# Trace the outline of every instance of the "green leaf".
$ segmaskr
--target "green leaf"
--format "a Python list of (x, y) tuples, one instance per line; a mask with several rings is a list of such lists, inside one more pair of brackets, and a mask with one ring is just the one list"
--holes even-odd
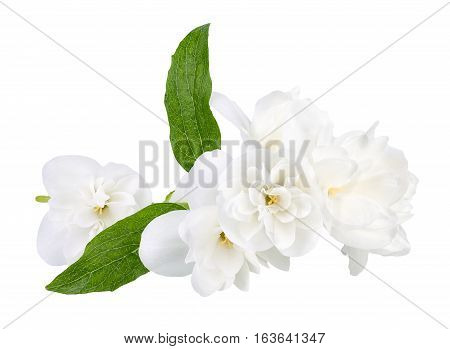
[(192, 30), (181, 42), (172, 58), (171, 66), (167, 76), (165, 102), (170, 128), (170, 139), (174, 155), (181, 166), (188, 171), (193, 165), (196, 159), (205, 152), (220, 149), (221, 139), (220, 130), (211, 110), (209, 104), (212, 89), (212, 85), (209, 70), (208, 35), (209, 23)]
[(101, 232), (88, 244), (82, 257), (54, 279), (46, 288), (47, 290), (65, 294), (78, 294), (94, 292), (112, 291), (136, 279), (148, 271), (139, 259), (138, 251), (142, 233), (145, 228), (154, 218), (171, 211), (185, 209), (176, 203), (158, 203), (153, 204), (118, 222)]

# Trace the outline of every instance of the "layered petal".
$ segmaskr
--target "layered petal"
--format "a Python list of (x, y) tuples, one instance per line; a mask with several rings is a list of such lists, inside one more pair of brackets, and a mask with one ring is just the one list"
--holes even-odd
[(241, 268), (239, 272), (236, 275), (234, 280), (234, 284), (242, 291), (249, 291), (250, 271), (247, 263), (244, 263)]
[(286, 248), (281, 250), (281, 253), (286, 256), (293, 257), (301, 256), (311, 251), (315, 248), (317, 244), (319, 239), (319, 235), (327, 233), (323, 227), (322, 218), (321, 212), (316, 208), (314, 208), (309, 216), (296, 220), (295, 238), (293, 244)]
[(60, 156), (51, 160), (45, 164), (42, 173), (44, 186), (51, 197), (56, 195), (60, 192), (65, 192), (69, 188), (71, 188), (86, 184), (90, 180), (102, 172), (102, 168), (96, 161), (86, 157), (80, 156)]
[(185, 218), (188, 212), (183, 210), (170, 212), (156, 218), (147, 226), (143, 232), (139, 249), (139, 255), (142, 262), (149, 270), (158, 274), (166, 276), (183, 276), (188, 275), (192, 272), (193, 264), (185, 262), (188, 251), (188, 247), (181, 239), (178, 232), (181, 221)]
[(408, 254), (411, 248), (410, 244), (405, 233), (404, 229), (400, 226), (398, 229), (397, 233), (393, 239), (390, 244), (387, 245), (380, 249), (375, 249), (370, 252), (385, 256), (402, 256)]
[(284, 271), (288, 271), (290, 267), (290, 258), (282, 254), (274, 247), (271, 248), (265, 251), (257, 252), (257, 256), (265, 261), (270, 263), (273, 266), (279, 269)]
[(365, 250), (354, 248), (348, 246), (344, 246), (342, 250), (343, 253), (349, 257), (349, 262), (348, 266), (351, 276), (355, 276), (359, 274), (364, 270), (368, 260), (368, 254), (369, 254), (367, 250)]
[(216, 270), (211, 270), (203, 267), (198, 264), (196, 264), (193, 270), (191, 280), (192, 285), (194, 290), (204, 297), (208, 296), (217, 291), (223, 288), (227, 283), (227, 279), (224, 274), (221, 273)]
[(93, 236), (90, 234), (90, 230), (79, 227), (71, 224), (68, 228), (68, 232), (65, 238), (65, 242), (63, 248), (63, 252), (65, 256), (66, 260), (66, 264), (71, 264), (80, 258), (84, 252), (86, 246)]
[(248, 138), (248, 136), (250, 125), (250, 120), (235, 102), (231, 100), (223, 94), (217, 92), (213, 92), (211, 96), (210, 102), (210, 106), (217, 110), (221, 114), (236, 127), (241, 133), (241, 135), (244, 140)]
[(63, 250), (65, 243), (65, 239), (68, 232), (68, 225), (49, 219), (48, 214), (44, 216), (39, 228), (37, 240), (37, 250), (39, 255), (46, 263), (57, 266), (66, 264), (67, 260)]
[(216, 201), (218, 181), (220, 176), (224, 169), (228, 166), (230, 158), (224, 151), (218, 150), (214, 150), (203, 154), (197, 159), (194, 165), (191, 169), (180, 181), (177, 185), (177, 187), (171, 198), (171, 202), (187, 202), (190, 208), (192, 209), (200, 207), (204, 205), (214, 205)]

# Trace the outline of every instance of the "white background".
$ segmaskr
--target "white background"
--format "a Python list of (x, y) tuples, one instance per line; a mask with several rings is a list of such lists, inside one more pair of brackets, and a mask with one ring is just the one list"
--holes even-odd
[[(256, 99), (275, 89), (287, 90), (300, 85), (303, 97), (315, 98), (444, 4), (444, 1), (363, 1), (359, 0), (307, 1), (165, 1), (87, 1), (4, 1), (11, 7), (155, 112), (165, 119), (163, 97), (170, 56), (181, 39), (193, 28), (210, 21), (210, 61), (214, 89), (228, 94), (250, 114)], [(50, 348), (124, 347), (123, 335), (169, 334), (239, 334), (250, 339), (239, 347), (250, 347), (255, 332), (327, 332), (323, 343), (310, 346), (359, 348), (400, 347), (411, 345), (448, 348), (448, 331), (367, 272), (355, 278), (348, 275), (346, 259), (325, 242), (307, 256), (294, 260), (289, 274), (272, 269), (252, 276), (250, 293), (243, 293), (234, 288), (203, 299), (191, 289), (189, 279), (164, 278), (150, 273), (113, 293), (67, 296), (54, 294), (0, 333), (2, 348), (34, 346)], [(0, 263), (0, 320), (3, 327), (47, 294), (43, 287), (64, 268), (47, 266), (37, 255), (35, 244), (37, 229), (46, 207), (33, 201), (35, 195), (45, 194), (41, 179), (41, 166), (53, 156), (67, 154), (88, 155), (103, 163), (114, 160), (138, 168), (138, 141), (148, 139), (160, 142), (168, 138), (168, 127), (0, 4)], [(450, 5), (322, 98), (317, 104), (332, 115), (338, 133), (351, 129), (367, 129), (375, 120), (380, 120), (379, 134), (388, 135), (392, 145), (404, 150), (420, 182), (414, 202), (416, 216), (405, 225), (413, 249), (409, 255), (401, 258), (370, 257), (368, 268), (446, 325), (450, 326), (450, 235), (449, 226), (450, 170), (450, 39)], [(219, 119), (225, 140), (239, 136), (226, 121)], [(153, 192), (157, 201), (170, 189), (161, 186)]]

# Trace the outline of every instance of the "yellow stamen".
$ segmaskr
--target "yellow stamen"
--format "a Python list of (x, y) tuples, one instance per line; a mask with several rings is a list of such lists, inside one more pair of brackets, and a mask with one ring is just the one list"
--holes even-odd
[(107, 206), (101, 207), (99, 206), (95, 206), (94, 208), (94, 212), (99, 215), (102, 215), (103, 214), (103, 210), (107, 208)]
[(328, 189), (328, 196), (331, 197), (335, 197), (342, 189), (340, 188), (332, 187)]
[(279, 199), (279, 197), (274, 195), (267, 195), (265, 198), (265, 202), (267, 206), (274, 205), (272, 204), (277, 204)]
[(233, 243), (228, 239), (224, 232), (221, 232), (219, 238), (220, 243), (223, 245), (227, 248), (231, 248), (233, 247)]

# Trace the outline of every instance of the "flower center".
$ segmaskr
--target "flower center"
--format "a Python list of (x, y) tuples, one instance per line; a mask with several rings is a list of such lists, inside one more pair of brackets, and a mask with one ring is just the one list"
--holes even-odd
[(341, 191), (343, 190), (340, 188), (334, 187), (332, 187), (328, 189), (328, 196), (332, 198), (333, 198)]
[(101, 206), (98, 205), (93, 208), (93, 209), (96, 214), (100, 216), (101, 215), (103, 214), (103, 210), (107, 208), (108, 207), (107, 205)]
[(104, 211), (108, 206), (110, 200), (110, 196), (106, 193), (105, 188), (105, 182), (103, 178), (99, 178), (94, 181), (91, 191), (92, 197), (90, 200), (94, 213), (100, 216), (104, 213)]
[(220, 243), (225, 247), (227, 248), (231, 248), (233, 247), (233, 243), (228, 239), (224, 232), (221, 232), (219, 238)]
[(272, 204), (277, 204), (279, 200), (279, 197), (275, 195), (266, 195), (265, 198), (265, 202), (267, 206), (274, 205)]

